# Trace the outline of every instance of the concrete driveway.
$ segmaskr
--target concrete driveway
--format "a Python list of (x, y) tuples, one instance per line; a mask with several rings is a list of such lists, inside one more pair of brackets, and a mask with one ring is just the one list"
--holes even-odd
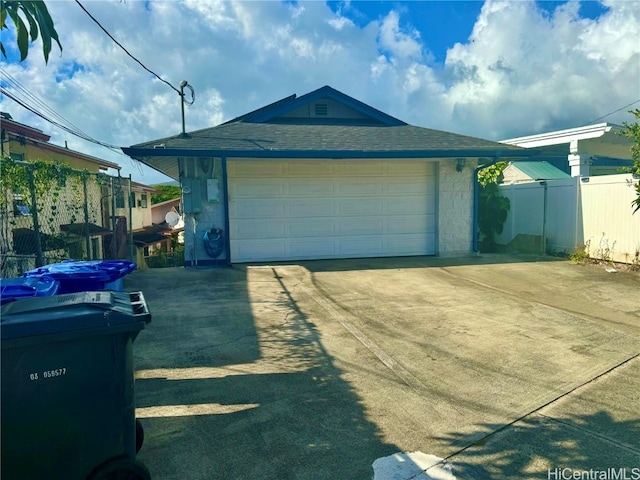
[[(125, 290), (143, 290), (154, 319), (135, 341), (137, 415), (145, 427), (145, 441), (139, 456), (156, 480), (257, 479), (372, 479), (376, 458), (377, 479), (431, 478), (488, 479), (640, 478), (640, 274), (606, 272), (603, 267), (573, 265), (563, 259), (486, 255), (452, 260), (431, 257), (327, 261), (205, 269), (164, 269), (137, 271), (125, 278)], [(626, 476), (583, 476), (589, 471), (623, 472)]]

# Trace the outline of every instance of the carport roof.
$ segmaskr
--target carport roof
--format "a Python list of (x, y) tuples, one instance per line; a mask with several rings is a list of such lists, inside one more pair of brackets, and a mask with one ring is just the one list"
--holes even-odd
[[(176, 157), (289, 158), (339, 159), (380, 158), (512, 157), (530, 157), (532, 152), (519, 147), (463, 135), (409, 125), (329, 87), (325, 86), (302, 97), (291, 96), (217, 126), (138, 144), (122, 150), (128, 155), (176, 179), (179, 175)], [(331, 102), (350, 114), (337, 117), (299, 116), (304, 109), (320, 101)]]

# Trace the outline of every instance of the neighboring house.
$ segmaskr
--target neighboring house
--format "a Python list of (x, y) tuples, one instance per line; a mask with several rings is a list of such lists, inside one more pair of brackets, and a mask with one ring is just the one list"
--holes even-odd
[(620, 135), (623, 127), (607, 123), (603, 123), (503, 140), (502, 143), (528, 148), (532, 148), (539, 152), (535, 160), (546, 161), (574, 177), (583, 177), (623, 173), (623, 168), (631, 168), (633, 163), (630, 148), (633, 142), (630, 138)]
[(167, 200), (162, 202), (156, 203), (152, 203), (151, 207), (152, 221), (153, 224), (156, 225), (166, 222), (166, 217), (169, 212), (173, 212), (179, 216), (181, 199), (176, 197), (175, 199)]
[[(639, 262), (640, 242), (640, 215), (633, 215), (632, 202), (635, 197), (635, 180), (631, 174), (621, 174), (621, 169), (632, 167), (631, 147), (633, 143), (631, 139), (620, 135), (622, 127), (602, 122), (599, 124), (505, 140), (509, 144), (537, 150), (539, 162), (514, 162), (504, 170), (504, 185), (500, 185), (500, 193), (510, 199), (510, 209), (502, 232), (497, 241), (511, 250), (569, 254), (580, 251), (601, 260), (635, 263)], [(564, 178), (550, 170), (551, 164), (565, 172)], [(544, 182), (520, 182), (525, 176), (535, 180), (549, 180)]]
[(110, 254), (117, 258), (132, 257), (137, 256), (131, 250), (133, 246), (143, 249), (149, 244), (159, 240), (153, 224), (151, 202), (151, 196), (155, 191), (153, 187), (136, 182), (128, 178), (114, 177), (111, 181), (111, 187), (114, 193), (105, 206), (111, 224), (111, 228), (116, 234), (108, 237)]
[(2, 153), (10, 156), (15, 160), (33, 161), (38, 160), (53, 162), (57, 161), (65, 163), (77, 170), (86, 170), (91, 173), (106, 173), (111, 169), (119, 171), (121, 167), (117, 164), (75, 151), (68, 148), (49, 143), (51, 137), (40, 130), (14, 121), (8, 113), (0, 112), (0, 119)]
[[(138, 234), (133, 233), (136, 238), (136, 246), (144, 248), (144, 256), (153, 255), (159, 251), (168, 252), (172, 252), (172, 240), (179, 244), (179, 237), (183, 231), (184, 223), (180, 214), (180, 207), (181, 199), (178, 198), (151, 205), (152, 226), (145, 228), (145, 231)], [(166, 220), (169, 214), (170, 224)]]
[[(467, 254), (474, 249), (476, 235), (474, 195), (477, 165), (528, 156), (532, 153), (515, 146), (410, 125), (325, 85), (301, 97), (293, 95), (214, 127), (122, 148), (126, 154), (181, 182), (185, 220), (185, 265), (206, 265), (245, 262), (337, 258)], [(219, 251), (218, 232), (212, 229), (223, 229), (224, 248)], [(206, 245), (204, 237), (214, 239)]]
[[(2, 154), (17, 161), (28, 162), (42, 161), (50, 163), (61, 162), (76, 170), (89, 172), (85, 186), (79, 177), (71, 177), (64, 180), (64, 184), (56, 185), (42, 197), (37, 199), (38, 213), (28, 206), (31, 202), (30, 191), (3, 191), (1, 195), (7, 195), (7, 208), (3, 208), (0, 217), (2, 228), (2, 243), (0, 247), (4, 266), (12, 262), (27, 265), (36, 261), (36, 256), (41, 256), (39, 262), (62, 256), (70, 256), (74, 258), (103, 258), (103, 238), (109, 232), (102, 207), (103, 191), (97, 176), (112, 169), (118, 171), (120, 165), (50, 143), (50, 136), (38, 129), (14, 121), (9, 114), (3, 112), (0, 117)], [(36, 212), (39, 218), (38, 227), (33, 223)], [(38, 248), (38, 237), (41, 248)]]
[(133, 208), (132, 211), (132, 228), (134, 232), (149, 227), (153, 225), (151, 203), (151, 196), (155, 191), (153, 187), (133, 181), (131, 185), (131, 196)]
[(545, 161), (540, 162), (536, 161), (518, 161), (516, 162), (510, 162), (508, 166), (503, 170), (503, 184), (509, 184), (522, 183), (536, 181), (551, 180), (567, 178), (571, 178), (570, 175)]

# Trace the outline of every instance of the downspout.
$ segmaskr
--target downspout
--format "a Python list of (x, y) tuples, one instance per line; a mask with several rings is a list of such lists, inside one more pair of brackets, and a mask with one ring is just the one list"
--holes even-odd
[(474, 169), (473, 176), (474, 181), (473, 186), (473, 194), (474, 198), (473, 205), (472, 240), (473, 252), (477, 254), (479, 251), (478, 244), (479, 222), (479, 196), (480, 186), (478, 176), (479, 171), (496, 164), (499, 160), (499, 156), (494, 156), (491, 162), (482, 165)]
[(227, 236), (227, 240), (225, 243), (225, 248), (226, 264), (229, 265), (231, 264), (230, 252), (230, 237), (229, 224), (230, 226), (229, 217), (229, 205), (228, 186), (227, 163), (227, 158), (222, 156), (221, 160), (222, 176), (222, 182), (224, 187), (223, 198), (223, 204), (225, 219), (225, 229)]

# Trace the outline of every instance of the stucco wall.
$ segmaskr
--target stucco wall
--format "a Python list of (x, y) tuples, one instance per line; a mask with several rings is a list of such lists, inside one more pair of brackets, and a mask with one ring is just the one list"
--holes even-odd
[(438, 195), (438, 253), (442, 256), (469, 254), (473, 247), (473, 236), (472, 232), (473, 222), (473, 172), (477, 165), (477, 160), (467, 158), (461, 173), (456, 170), (456, 161), (451, 159), (441, 160), (439, 165), (438, 186), (439, 190)]
[[(202, 199), (199, 212), (193, 213), (185, 210), (184, 218), (185, 252), (185, 264), (193, 266), (200, 265), (210, 265), (214, 262), (227, 260), (225, 250), (218, 258), (213, 258), (207, 255), (203, 240), (205, 232), (213, 228), (218, 228), (225, 230), (224, 198), (225, 194), (222, 176), (221, 158), (214, 159), (190, 159), (191, 162), (185, 160), (183, 169), (186, 178), (196, 178), (200, 182), (201, 194)], [(219, 201), (208, 201), (207, 196), (207, 179), (216, 179), (219, 187)], [(224, 232), (225, 244), (228, 240), (228, 232)], [(206, 163), (208, 167), (202, 168)]]

